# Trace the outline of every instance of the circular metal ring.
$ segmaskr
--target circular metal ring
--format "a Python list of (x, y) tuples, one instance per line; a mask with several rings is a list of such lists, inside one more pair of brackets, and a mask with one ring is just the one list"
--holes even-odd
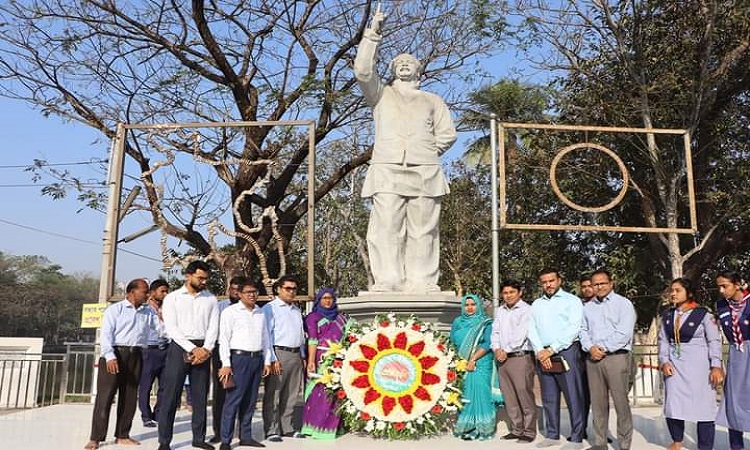
[[(565, 147), (559, 151), (552, 161), (550, 168), (550, 181), (554, 192), (559, 199), (568, 206), (578, 211), (596, 213), (606, 211), (612, 208), (621, 202), (627, 192), (629, 183), (629, 174), (627, 169), (622, 160), (611, 150), (601, 145), (593, 143), (579, 143)], [(564, 156), (573, 151), (581, 148), (590, 148), (598, 150), (606, 154), (616, 162), (621, 173), (623, 181), (623, 185), (618, 194), (613, 200), (604, 205), (596, 207), (588, 207), (582, 206), (572, 201), (560, 191), (556, 178), (556, 170), (559, 163)]]

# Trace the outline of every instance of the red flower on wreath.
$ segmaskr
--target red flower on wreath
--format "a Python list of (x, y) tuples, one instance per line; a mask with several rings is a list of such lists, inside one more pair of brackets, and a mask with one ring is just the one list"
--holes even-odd
[(379, 325), (384, 328), (389, 326), (390, 324), (390, 322), (386, 320), (384, 320), (380, 322)]
[(440, 414), (443, 410), (442, 406), (441, 406), (438, 404), (437, 404), (432, 407), (431, 412), (434, 414)]
[(405, 427), (405, 423), (403, 422), (397, 422), (393, 424), (394, 429), (398, 431), (400, 431), (404, 429)]
[(342, 360), (338, 359), (337, 359), (333, 361), (333, 367), (337, 368), (341, 368), (343, 364)]
[(421, 331), (421, 325), (417, 323), (414, 323), (412, 326), (412, 330), (417, 331)]
[(452, 382), (456, 380), (457, 375), (455, 371), (451, 370), (447, 372), (447, 380), (450, 382)]
[(346, 392), (342, 389), (341, 389), (336, 392), (337, 399), (342, 400), (346, 398)]
[(367, 421), (371, 419), (371, 415), (369, 413), (365, 412), (361, 412), (360, 415), (360, 420)]
[(356, 335), (351, 334), (349, 335), (348, 336), (348, 341), (351, 343), (353, 343), (357, 341), (358, 340)]

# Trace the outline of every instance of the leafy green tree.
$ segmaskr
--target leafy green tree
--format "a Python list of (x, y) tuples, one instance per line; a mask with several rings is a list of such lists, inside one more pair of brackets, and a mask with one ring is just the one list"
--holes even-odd
[(698, 233), (694, 236), (666, 233), (646, 237), (653, 258), (652, 267), (666, 279), (684, 276), (696, 278), (726, 255), (746, 250), (750, 237), (746, 224), (750, 216), (750, 192), (740, 182), (750, 171), (747, 119), (750, 79), (747, 68), (750, 63), (750, 4), (742, 1), (709, 1), (667, 2), (653, 1), (569, 2), (563, 8), (553, 9), (545, 2), (524, 2), (524, 26), (529, 42), (544, 43), (550, 50), (539, 63), (562, 73), (555, 85), (563, 95), (555, 105), (562, 123), (651, 128), (685, 128), (691, 133), (692, 160), (686, 162), (682, 142), (645, 134), (644, 140), (612, 141), (628, 164), (632, 179), (630, 187), (636, 194), (620, 211), (621, 223), (627, 223), (627, 217), (643, 219), (649, 226), (687, 226), (686, 195), (687, 162), (692, 165), (696, 183)]
[(72, 276), (61, 273), (61, 266), (50, 263), (44, 256), (16, 256), (0, 253), (0, 307), (4, 312), (4, 319), (0, 324), (0, 335), (12, 337), (43, 337), (46, 345), (60, 345), (66, 341), (77, 341), (93, 337), (90, 332), (80, 329), (81, 308), (82, 304), (96, 302), (99, 281), (87, 275)]

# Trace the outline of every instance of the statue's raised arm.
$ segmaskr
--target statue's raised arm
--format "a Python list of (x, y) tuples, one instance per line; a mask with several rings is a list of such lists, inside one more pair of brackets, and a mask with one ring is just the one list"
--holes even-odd
[(377, 50), (378, 46), (382, 39), (381, 29), (386, 16), (378, 8), (374, 14), (370, 27), (365, 29), (359, 45), (354, 63), (354, 68), (355, 76), (363, 92), (364, 97), (371, 106), (375, 105), (382, 94), (382, 90), (384, 83), (380, 78), (376, 71)]

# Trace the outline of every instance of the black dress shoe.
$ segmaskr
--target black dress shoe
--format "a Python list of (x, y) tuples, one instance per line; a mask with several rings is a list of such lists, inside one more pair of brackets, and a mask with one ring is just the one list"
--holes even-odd
[(231, 450), (231, 444), (221, 443), (219, 447), (219, 450)]
[(502, 435), (502, 439), (509, 440), (513, 440), (518, 439), (521, 437), (513, 433), (509, 433), (503, 436)]
[(282, 442), (282, 437), (277, 434), (269, 434), (266, 438), (268, 441), (273, 442)]
[(534, 441), (535, 439), (535, 437), (529, 436), (519, 436), (518, 438), (518, 442), (521, 443), (529, 443)]
[(214, 446), (206, 442), (192, 442), (192, 447), (196, 448), (200, 448), (206, 450), (214, 450)]
[(158, 450), (171, 450), (170, 445), (168, 444), (160, 444), (158, 448)]
[(265, 445), (253, 439), (249, 439), (251, 440), (240, 440), (239, 445), (239, 446), (260, 447), (266, 447)]
[(221, 441), (220, 435), (216, 434), (218, 435), (214, 435), (208, 442), (213, 443), (220, 443)]

